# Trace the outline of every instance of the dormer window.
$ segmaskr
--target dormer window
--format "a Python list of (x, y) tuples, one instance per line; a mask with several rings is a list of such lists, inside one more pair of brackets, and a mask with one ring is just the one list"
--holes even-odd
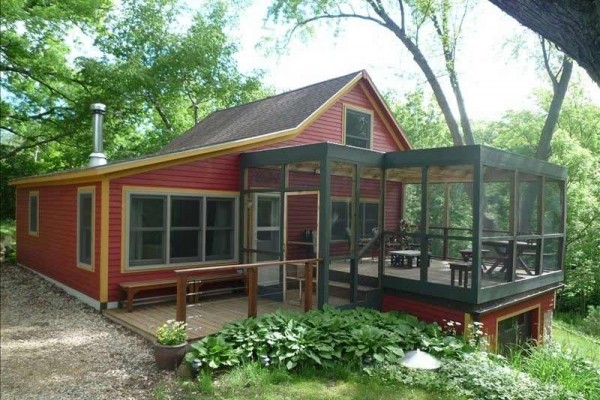
[(353, 108), (345, 107), (345, 144), (352, 146), (368, 149), (372, 149), (372, 113), (367, 110), (360, 110)]

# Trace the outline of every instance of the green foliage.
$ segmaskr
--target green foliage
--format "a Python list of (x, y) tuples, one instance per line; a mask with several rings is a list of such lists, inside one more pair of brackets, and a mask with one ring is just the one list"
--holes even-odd
[(187, 339), (187, 326), (184, 322), (172, 320), (168, 320), (168, 321), (157, 329), (156, 334), (156, 338), (158, 343), (162, 345), (179, 345), (185, 343)]
[(588, 311), (587, 316), (583, 319), (582, 324), (582, 330), (586, 333), (600, 338), (600, 306), (588, 306)]
[(549, 384), (556, 384), (574, 393), (580, 393), (584, 395), (586, 399), (593, 399), (600, 394), (600, 374), (596, 371), (591, 362), (572, 350), (555, 344), (549, 344), (551, 345), (531, 347), (527, 348), (525, 353), (515, 353), (510, 359), (510, 364), (515, 368), (525, 372), (543, 382)]
[(192, 345), (192, 349), (186, 356), (186, 360), (194, 367), (204, 367), (216, 369), (241, 363), (247, 360), (259, 361), (266, 365), (280, 366), (289, 370), (308, 367), (321, 367), (330, 368), (341, 363), (356, 365), (386, 362), (396, 362), (403, 354), (403, 350), (422, 349), (439, 355), (456, 356), (469, 348), (461, 339), (451, 336), (444, 336), (437, 325), (424, 323), (409, 315), (392, 312), (386, 313), (366, 309), (348, 310), (337, 310), (329, 307), (322, 311), (314, 311), (304, 314), (278, 312), (233, 323), (225, 327), (220, 333), (203, 339)]
[(0, 250), (4, 250), (4, 258), (5, 262), (14, 263), (16, 262), (16, 220), (0, 220)]
[(240, 349), (234, 347), (223, 338), (223, 336), (217, 334), (206, 337), (199, 341), (192, 344), (190, 352), (186, 354), (185, 360), (194, 367), (206, 369), (206, 367), (213, 369), (217, 369), (225, 367), (231, 367), (240, 363), (241, 359), (241, 353)]
[[(242, 103), (264, 96), (259, 73), (244, 75), (238, 71), (234, 56), (237, 49), (225, 33), (235, 23), (224, 2), (208, 2), (196, 12), (186, 9), (180, 0), (127, 0), (113, 4), (108, 0), (76, 0), (33, 2), (9, 0), (3, 2), (1, 14), (0, 63), (2, 98), (0, 105), (0, 150), (2, 202), (2, 218), (14, 218), (14, 193), (7, 180), (24, 176), (85, 166), (92, 149), (90, 103), (102, 102), (107, 105), (104, 151), (110, 160), (140, 156), (156, 151), (175, 136), (190, 128), (194, 123), (194, 107), (198, 108), (198, 119), (215, 110)], [(85, 55), (74, 49), (83, 47), (79, 40), (94, 44)], [(189, 24), (181, 23), (181, 19), (190, 20)]]

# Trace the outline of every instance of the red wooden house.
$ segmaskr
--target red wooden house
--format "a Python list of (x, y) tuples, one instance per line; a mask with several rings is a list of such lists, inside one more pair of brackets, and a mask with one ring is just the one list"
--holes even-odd
[[(555, 291), (561, 283), (565, 209), (564, 182), (567, 174), (562, 167), (481, 146), (422, 150), (413, 150), (366, 72), (361, 71), (247, 104), (213, 113), (154, 155), (75, 170), (14, 180), (17, 190), (17, 262), (43, 275), (98, 310), (119, 307), (121, 283), (172, 279), (175, 269), (276, 260), (319, 257), (316, 299), (319, 306), (328, 303), (342, 307), (368, 306), (386, 310), (406, 310), (428, 321), (483, 321), (494, 342), (518, 335), (540, 339), (552, 312)], [(259, 293), (281, 301), (290, 295), (286, 292), (297, 287), (286, 268), (274, 268), (259, 272)]]

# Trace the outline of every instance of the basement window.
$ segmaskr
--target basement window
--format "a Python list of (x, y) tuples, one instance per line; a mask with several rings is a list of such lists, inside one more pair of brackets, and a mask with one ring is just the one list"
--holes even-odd
[(345, 107), (345, 144), (351, 146), (369, 149), (372, 147), (372, 113), (367, 110), (361, 111), (353, 108)]
[(34, 236), (38, 236), (39, 232), (39, 192), (35, 191), (31, 191), (33, 192), (29, 192), (29, 216), (28, 221), (29, 219), (28, 234)]

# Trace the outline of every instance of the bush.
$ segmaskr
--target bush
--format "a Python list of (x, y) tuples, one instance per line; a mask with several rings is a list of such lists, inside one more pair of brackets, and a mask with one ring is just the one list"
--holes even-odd
[(600, 306), (588, 306), (588, 314), (583, 320), (581, 324), (581, 329), (586, 333), (595, 336), (600, 337)]
[(456, 356), (469, 348), (464, 342), (456, 337), (443, 335), (439, 326), (435, 324), (427, 324), (410, 315), (393, 312), (385, 313), (367, 309), (339, 310), (329, 307), (322, 311), (315, 310), (304, 314), (278, 312), (229, 324), (220, 333), (203, 339), (193, 344), (185, 359), (194, 367), (200, 366), (213, 369), (239, 364), (247, 360), (257, 361), (265, 365), (282, 366), (289, 370), (299, 367), (331, 367), (338, 363), (361, 365), (365, 364), (397, 361), (403, 354), (403, 350), (423, 349), (437, 355)]
[(587, 399), (600, 399), (600, 373), (596, 371), (591, 363), (572, 351), (556, 344), (550, 344), (548, 345), (531, 347), (525, 350), (524, 354), (516, 355), (510, 359), (511, 364), (516, 368), (525, 372), (545, 383), (551, 383), (558, 384), (565, 388), (574, 392), (584, 394)]

